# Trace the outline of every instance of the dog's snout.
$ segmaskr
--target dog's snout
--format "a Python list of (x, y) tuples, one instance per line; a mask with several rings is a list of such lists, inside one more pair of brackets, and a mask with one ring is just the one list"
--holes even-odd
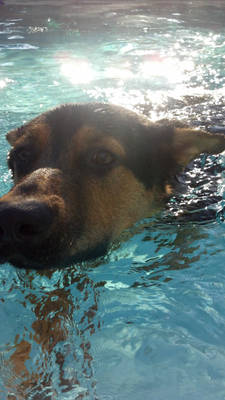
[(7, 202), (0, 203), (0, 243), (3, 244), (7, 242), (14, 243), (23, 242), (29, 244), (35, 241), (40, 241), (45, 235), (52, 223), (53, 217), (52, 212), (49, 206), (42, 201), (27, 200), (20, 203), (16, 202), (15, 203)]

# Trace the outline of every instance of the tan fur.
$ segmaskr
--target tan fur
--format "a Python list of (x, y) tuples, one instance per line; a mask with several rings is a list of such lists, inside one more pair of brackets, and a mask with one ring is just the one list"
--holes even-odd
[(72, 249), (72, 253), (78, 248), (84, 248), (88, 245), (94, 245), (104, 238), (109, 235), (113, 242), (123, 230), (128, 228), (132, 225), (133, 221), (137, 221), (148, 214), (149, 208), (149, 202), (146, 196), (146, 192), (142, 184), (138, 182), (130, 171), (121, 167), (114, 170), (104, 181), (100, 182), (92, 181), (87, 184), (84, 190), (86, 201), (85, 206), (87, 212), (85, 225), (84, 229), (85, 233), (83, 236)]

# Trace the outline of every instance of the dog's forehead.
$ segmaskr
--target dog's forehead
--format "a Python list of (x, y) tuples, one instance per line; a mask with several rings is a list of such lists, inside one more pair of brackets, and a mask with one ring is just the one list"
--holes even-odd
[(12, 146), (25, 143), (32, 143), (40, 149), (49, 154), (53, 154), (56, 159), (61, 156), (62, 152), (72, 156), (72, 152), (84, 152), (94, 146), (101, 146), (118, 154), (123, 156), (126, 152), (130, 153), (129, 149), (134, 150), (137, 154), (140, 140), (138, 140), (139, 135), (145, 131), (148, 121), (134, 113), (117, 106), (97, 103), (89, 103), (85, 104), (67, 104), (48, 111), (35, 118), (20, 128), (8, 133), (7, 137)]
[(62, 149), (68, 148), (73, 145), (74, 150), (78, 151), (93, 145), (102, 145), (112, 149), (120, 153), (136, 143), (139, 135), (142, 134), (148, 124), (147, 120), (138, 116), (135, 112), (128, 111), (121, 107), (107, 104), (91, 103), (85, 104), (68, 104), (49, 111), (45, 115), (45, 120), (51, 131), (53, 151), (54, 155)]
[(124, 109), (122, 107), (105, 104), (97, 104), (88, 103), (86, 104), (73, 104), (61, 106), (55, 109), (51, 110), (45, 114), (46, 121), (50, 126), (54, 135), (65, 136), (69, 136), (73, 135), (80, 130), (80, 128), (86, 125), (93, 128), (93, 132), (103, 132), (112, 136), (124, 135), (137, 132), (138, 128), (143, 127), (147, 120), (139, 116), (135, 113)]

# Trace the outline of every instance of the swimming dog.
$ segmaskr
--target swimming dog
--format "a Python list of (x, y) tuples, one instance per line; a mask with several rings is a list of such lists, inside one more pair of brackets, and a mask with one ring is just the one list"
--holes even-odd
[(46, 112), (20, 127), (9, 132), (6, 137), (12, 147), (8, 157), (8, 164), (13, 176), (14, 185), (11, 190), (0, 199), (0, 263), (9, 262), (17, 267), (38, 269), (66, 265), (83, 260), (93, 259), (105, 253), (112, 242), (119, 238), (122, 232), (143, 218), (149, 217), (162, 208), (173, 191), (173, 179), (190, 161), (201, 153), (219, 153), (225, 149), (225, 136), (206, 133), (206, 132), (168, 123), (153, 123), (143, 116), (114, 105), (95, 103), (85, 104), (66, 104)]

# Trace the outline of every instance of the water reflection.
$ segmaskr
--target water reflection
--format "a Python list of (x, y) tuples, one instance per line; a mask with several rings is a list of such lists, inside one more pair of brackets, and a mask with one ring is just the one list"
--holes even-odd
[(145, 56), (144, 61), (139, 65), (140, 73), (144, 75), (145, 79), (148, 79), (154, 77), (162, 77), (170, 83), (170, 84), (175, 83), (181, 83), (186, 81), (187, 77), (186, 78), (187, 73), (194, 70), (195, 66), (193, 60), (180, 61), (177, 57), (171, 58), (161, 57), (156, 54), (154, 55)]
[(0, 82), (0, 89), (4, 89), (9, 83), (13, 83), (13, 80), (12, 80), (8, 78), (3, 78), (5, 79), (1, 79)]
[(188, 223), (188, 224), (174, 228), (175, 227), (165, 226), (165, 232), (163, 235), (163, 227), (161, 233), (156, 233), (151, 227), (143, 239), (145, 243), (154, 240), (155, 247), (154, 257), (145, 260), (144, 265), (134, 261), (132, 269), (138, 272), (139, 278), (136, 282), (133, 283), (132, 287), (146, 287), (157, 283), (168, 282), (172, 279), (173, 275), (171, 271), (186, 269), (199, 262), (203, 253), (200, 245), (201, 241), (207, 238), (207, 234), (203, 232), (199, 226)]
[[(198, 26), (190, 27), (192, 21), (184, 11), (187, 6), (183, 3), (178, 10), (166, 8), (162, 10), (155, 4), (153, 8), (144, 7), (123, 11), (130, 5), (104, 5), (100, 21), (96, 26), (96, 12), (91, 5), (87, 14), (91, 12), (89, 21), (84, 8), (75, 5), (76, 13), (68, 3), (64, 14), (55, 8), (49, 16), (42, 12), (33, 15), (33, 26), (29, 17), (29, 10), (25, 8), (21, 18), (15, 17), (15, 10), (3, 8), (3, 17), (0, 27), (2, 41), (1, 52), (0, 91), (8, 89), (6, 103), (1, 95), (0, 104), (3, 110), (8, 110), (10, 104), (14, 104), (14, 108), (20, 109), (21, 93), (20, 87), (23, 87), (24, 96), (22, 104), (29, 107), (31, 94), (37, 109), (38, 102), (43, 109), (64, 101), (87, 100), (113, 102), (137, 110), (146, 111), (151, 119), (158, 119), (166, 116), (189, 119), (194, 124), (201, 125), (201, 118), (208, 120), (212, 117), (206, 114), (212, 110), (212, 106), (218, 105), (215, 115), (218, 124), (223, 122), (223, 116), (218, 116), (219, 103), (223, 103), (225, 80), (223, 66), (225, 44), (223, 32), (202, 30)], [(115, 12), (104, 11), (104, 8), (117, 7)], [(170, 18), (165, 15), (165, 10), (169, 12)], [(193, 103), (194, 98), (196, 107), (190, 107)], [(49, 95), (45, 95), (47, 86)], [(20, 73), (26, 69), (26, 74)], [(28, 62), (31, 68), (27, 68)], [(7, 16), (7, 11), (11, 17)]]
[[(214, 245), (214, 238), (209, 238), (210, 225), (206, 227), (195, 223), (177, 224), (176, 220), (160, 220), (146, 221), (124, 236), (124, 241), (104, 260), (99, 260), (92, 264), (38, 274), (8, 269), (11, 274), (1, 273), (1, 293), (0, 302), (5, 309), (13, 310), (15, 317), (15, 328), (10, 330), (5, 319), (4, 330), (6, 334), (5, 341), (1, 340), (1, 377), (6, 393), (10, 393), (12, 399), (21, 399), (46, 400), (63, 398), (76, 399), (103, 398), (99, 385), (109, 389), (110, 385), (114, 384), (114, 393), (118, 394), (119, 388), (117, 380), (114, 381), (118, 364), (121, 371), (124, 360), (129, 357), (129, 363), (135, 358), (139, 359), (140, 368), (144, 367), (142, 363), (146, 362), (145, 374), (157, 364), (158, 350), (154, 349), (155, 359), (149, 353), (140, 355), (140, 351), (151, 341), (156, 347), (152, 319), (157, 326), (159, 338), (162, 325), (166, 326), (165, 317), (170, 318), (170, 309), (176, 314), (178, 302), (182, 305), (182, 297), (176, 298), (177, 289), (183, 295), (183, 286), (191, 297), (193, 280), (199, 285), (201, 280), (194, 278), (195, 274), (203, 276), (207, 271), (208, 261), (212, 255), (215, 261), (224, 254), (224, 243)], [(123, 380), (129, 382), (130, 364), (123, 371)], [(180, 328), (176, 326), (167, 328), (171, 330), (171, 336)], [(133, 380), (139, 382), (139, 372), (135, 370)], [(191, 307), (186, 304), (187, 317)], [(186, 335), (191, 334), (185, 324)], [(165, 347), (160, 357), (165, 357)], [(108, 374), (109, 382), (103, 378)], [(172, 300), (168, 294), (172, 291)], [(147, 336), (142, 336), (145, 329)], [(179, 315), (183, 322), (184, 317)], [(180, 350), (183, 357), (182, 346)]]
[(94, 72), (88, 60), (83, 60), (75, 59), (73, 60), (65, 61), (61, 64), (60, 69), (60, 73), (68, 79), (73, 85), (82, 84), (87, 84), (91, 82), (94, 78)]
[[(215, 246), (210, 238), (206, 227), (196, 223), (177, 224), (176, 220), (158, 218), (143, 222), (124, 234), (121, 243), (115, 246), (107, 257), (85, 265), (47, 272), (38, 274), (24, 271), (14, 272), (15, 277), (0, 300), (7, 304), (13, 296), (18, 318), (15, 331), (7, 338), (8, 342), (1, 345), (1, 378), (7, 391), (19, 399), (30, 398), (37, 400), (57, 398), (68, 395), (73, 399), (98, 398), (98, 387), (103, 384), (97, 379), (105, 364), (105, 336), (118, 326), (119, 320), (122, 328), (130, 331), (127, 326), (134, 326), (138, 331), (143, 328), (155, 309), (166, 307), (165, 312), (169, 313), (170, 303), (165, 285), (169, 283), (168, 290), (181, 285), (188, 275), (181, 272), (193, 267), (194, 271), (203, 268), (205, 262), (212, 253), (214, 258), (223, 253), (223, 246)], [(110, 340), (106, 353), (110, 354), (115, 352), (114, 341)], [(1, 280), (3, 288), (7, 281)], [(151, 291), (144, 292), (151, 286)], [(114, 366), (112, 358), (110, 365)], [(157, 287), (157, 298), (155, 291)]]
[[(29, 397), (36, 400), (43, 399), (61, 398), (62, 393), (69, 393), (75, 399), (80, 399), (87, 396), (94, 398), (95, 384), (93, 373), (90, 337), (100, 328), (101, 323), (97, 315), (98, 307), (98, 287), (101, 283), (97, 285), (84, 274), (80, 274), (75, 271), (58, 272), (42, 274), (43, 282), (39, 275), (39, 283), (36, 274), (20, 272), (20, 290), (23, 301), (22, 306), (32, 311), (32, 318), (25, 323), (21, 332), (16, 334), (13, 343), (6, 345), (4, 352), (4, 360), (1, 364), (1, 377), (8, 392), (22, 399)], [(21, 313), (26, 314), (26, 310), (21, 309)]]

